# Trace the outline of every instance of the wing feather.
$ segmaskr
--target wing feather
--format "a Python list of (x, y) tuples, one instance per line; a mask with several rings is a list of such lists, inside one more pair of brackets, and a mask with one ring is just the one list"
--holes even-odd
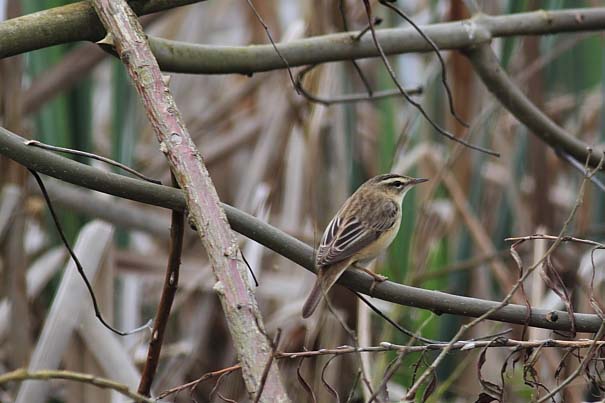
[(374, 241), (379, 238), (382, 233), (392, 227), (396, 223), (398, 206), (394, 202), (383, 205), (381, 209), (374, 211), (369, 220), (365, 222), (360, 219), (359, 214), (353, 214), (348, 217), (343, 217), (342, 213), (345, 209), (341, 210), (332, 220), (327, 226), (323, 236), (317, 253), (316, 262), (316, 266), (327, 266), (344, 260), (352, 256)]

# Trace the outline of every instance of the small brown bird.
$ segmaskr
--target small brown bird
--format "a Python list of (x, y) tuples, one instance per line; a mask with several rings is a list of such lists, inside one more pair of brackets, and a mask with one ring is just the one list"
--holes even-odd
[[(317, 280), (303, 307), (302, 314), (303, 318), (307, 318), (314, 312), (322, 298), (326, 294), (347, 268), (359, 262), (367, 262), (373, 259), (391, 244), (398, 232), (401, 220), (401, 204), (408, 190), (414, 185), (427, 181), (429, 179), (417, 178), (394, 174), (387, 174), (373, 177), (360, 186), (354, 194), (349, 197), (324, 231), (316, 256)], [(369, 274), (377, 281), (384, 281), (386, 278), (359, 266), (354, 267)]]

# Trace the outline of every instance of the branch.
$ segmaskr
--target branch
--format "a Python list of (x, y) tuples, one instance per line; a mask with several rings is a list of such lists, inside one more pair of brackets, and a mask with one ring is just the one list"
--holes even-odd
[[(537, 340), (516, 340), (503, 337), (487, 340), (472, 340), (458, 341), (451, 346), (451, 351), (466, 351), (478, 349), (513, 348), (517, 351), (544, 348), (557, 348), (569, 350), (582, 349), (588, 349), (595, 347), (605, 347), (605, 341), (596, 339), (566, 340), (551, 339)], [(292, 352), (276, 351), (275, 358), (281, 360), (293, 360), (304, 357), (315, 357), (328, 355), (334, 357), (351, 354), (366, 353), (379, 353), (395, 351), (401, 353), (419, 353), (431, 351), (440, 351), (448, 347), (450, 343), (437, 343), (419, 346), (401, 345), (381, 341), (378, 346), (358, 347), (344, 345), (333, 348)], [(166, 396), (196, 387), (201, 382), (241, 369), (240, 365), (234, 365), (223, 369), (207, 373), (195, 380), (179, 386), (174, 387), (160, 393), (158, 398), (162, 399)]]
[(529, 100), (501, 67), (497, 58), (488, 43), (473, 48), (467, 49), (465, 53), (477, 73), (485, 85), (500, 102), (522, 123), (549, 145), (555, 149), (562, 148), (579, 160), (584, 161), (590, 156), (590, 166), (594, 167), (598, 165), (603, 155), (603, 149), (591, 151), (590, 146), (579, 139), (572, 136), (556, 124)]
[(131, 390), (125, 385), (109, 379), (103, 378), (88, 374), (63, 370), (50, 370), (28, 371), (24, 369), (18, 369), (4, 374), (0, 374), (0, 385), (10, 382), (20, 382), (26, 380), (43, 380), (60, 379), (74, 381), (93, 385), (100, 388), (113, 390), (129, 398), (136, 402), (152, 403), (156, 403), (155, 399), (148, 398)]
[[(605, 26), (605, 8), (586, 8), (554, 11), (538, 11), (499, 16), (479, 15), (467, 20), (421, 26), (422, 31), (442, 50), (462, 49), (488, 42), (493, 38), (526, 35), (533, 35), (602, 30)], [(103, 37), (103, 30), (88, 2), (80, 2), (5, 21), (0, 24), (0, 58), (11, 56), (58, 44), (79, 41), (97, 41)], [(271, 45), (235, 46), (218, 46), (195, 44), (149, 37), (150, 45), (163, 71), (200, 74), (247, 74), (284, 68), (284, 63)], [(313, 37), (275, 45), (291, 67), (380, 56), (370, 37), (365, 36), (356, 41), (357, 32), (347, 32)], [(377, 37), (387, 55), (415, 52), (432, 52), (432, 47), (411, 28), (376, 30)], [(153, 0), (131, 2), (135, 11), (144, 14), (191, 3), (195, 0)]]
[[(93, 5), (139, 94), (162, 151), (165, 155), (179, 186), (183, 189), (189, 218), (196, 227), (199, 237), (208, 255), (217, 283), (213, 286), (219, 297), (236, 352), (241, 363), (243, 379), (251, 400), (258, 392), (263, 376), (263, 369), (258, 366), (258, 362), (267, 362), (271, 354), (270, 347), (254, 295), (247, 281), (246, 270), (240, 256), (240, 252), (219, 200), (216, 190), (202, 161), (200, 154), (192, 140), (168, 87), (164, 82), (158, 65), (150, 49), (144, 32), (134, 13), (125, 0), (94, 0)], [(272, 402), (289, 402), (276, 366), (270, 368), (265, 382), (261, 401)]]
[[(89, 1), (79, 2), (46, 10), (12, 19), (0, 23), (0, 58), (7, 57), (60, 44), (81, 41), (91, 41), (95, 42), (103, 38), (105, 31)], [(130, 4), (137, 15), (149, 14), (205, 0), (131, 0)]]
[[(25, 140), (0, 126), (0, 153), (29, 168), (79, 186), (152, 205), (181, 211), (185, 210), (185, 198), (181, 190), (146, 182), (94, 168), (38, 148), (32, 148), (25, 145)], [(402, 305), (425, 309), (438, 313), (445, 313), (470, 317), (478, 317), (501, 304), (498, 302), (460, 296), (403, 285), (388, 281), (374, 286), (373, 297)], [(222, 204), (230, 224), (235, 231), (263, 245), (314, 273), (313, 251), (310, 246), (268, 224), (263, 222), (248, 214), (226, 204)], [(529, 326), (557, 330), (569, 330), (572, 326), (567, 312), (533, 308)], [(525, 324), (527, 309), (522, 305), (509, 304), (491, 315), (489, 319), (508, 323)], [(361, 293), (368, 294), (373, 283), (371, 277), (355, 271), (346, 271), (338, 283)], [(601, 324), (601, 320), (597, 315), (576, 313), (574, 314), (577, 332), (596, 332)]]
[[(452, 22), (419, 26), (440, 50), (449, 50), (471, 48), (490, 41), (494, 38), (524, 35), (533, 35), (602, 30), (605, 26), (605, 8), (588, 8), (556, 11), (539, 11), (499, 16), (478, 15), (470, 19)], [(284, 64), (271, 45), (233, 46), (223, 46), (196, 44), (153, 37), (149, 37), (150, 45), (163, 71), (197, 74), (241, 74), (250, 75), (254, 73), (280, 69), (284, 69)], [(276, 45), (283, 57), (287, 60), (290, 67), (367, 58), (381, 56), (370, 35), (366, 35), (358, 39), (358, 31), (316, 36)], [(433, 48), (412, 28), (376, 29), (376, 36), (386, 55), (391, 55), (416, 52), (432, 52)]]
[[(173, 209), (171, 217), (170, 242), (169, 257), (160, 301), (158, 306), (148, 350), (147, 357), (143, 370), (138, 388), (138, 392), (146, 396), (150, 396), (151, 387), (159, 362), (163, 340), (173, 302), (177, 291), (178, 285), (184, 234), (184, 213)], [(172, 176), (173, 185), (177, 186), (174, 176)]]

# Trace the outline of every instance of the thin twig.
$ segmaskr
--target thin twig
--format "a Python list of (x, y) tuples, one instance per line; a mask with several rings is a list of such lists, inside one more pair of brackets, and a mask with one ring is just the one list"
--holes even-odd
[(598, 343), (605, 333), (605, 322), (604, 320), (601, 326), (598, 331), (585, 356), (582, 360), (577, 368), (564, 380), (555, 388), (546, 395), (539, 399), (537, 403), (542, 403), (549, 399), (553, 397), (566, 386), (571, 382), (578, 376), (580, 372), (584, 370), (592, 357), (595, 350), (598, 345)]
[[(218, 389), (221, 385), (224, 378), (230, 374), (232, 372), (225, 372), (220, 375), (219, 375), (217, 380), (215, 384), (211, 390), (209, 394), (208, 401), (213, 401), (214, 394), (218, 392), (218, 390)], [(218, 393), (219, 397), (220, 398), (225, 401), (226, 399), (219, 393)], [(191, 393), (193, 393), (193, 389), (192, 387)]]
[(440, 49), (430, 37), (426, 35), (422, 29), (400, 9), (391, 2), (390, 1), (380, 0), (379, 3), (395, 12), (396, 13), (410, 24), (431, 47), (438, 58), (442, 70), (441, 80), (447, 96), (450, 112), (461, 125), (468, 128), (469, 124), (464, 121), (456, 112), (454, 106), (452, 93), (447, 81), (447, 71), (445, 63), (440, 53)]
[[(328, 308), (331, 313), (337, 320), (341, 326), (347, 333), (351, 339), (355, 347), (356, 348), (360, 348), (357, 336), (354, 330), (349, 327), (346, 322), (336, 311), (336, 310), (332, 304), (330, 299), (325, 290), (321, 290), (324, 292), (324, 299)], [(362, 359), (361, 354), (358, 354), (357, 358), (358, 357), (362, 374), (361, 377), (363, 383), (371, 395), (373, 392), (372, 386)]]
[(249, 263), (245, 257), (245, 256), (242, 250), (240, 248), (240, 253), (244, 262), (248, 269), (248, 271), (252, 277), (256, 287), (260, 286), (259, 285), (259, 283), (255, 274)]
[[(147, 358), (142, 373), (138, 389), (138, 392), (144, 395), (149, 396), (154, 377), (157, 369), (165, 331), (176, 292), (178, 287), (179, 273), (183, 245), (184, 229), (184, 216), (183, 212), (173, 210), (170, 234), (170, 246), (168, 262), (163, 287), (162, 294), (158, 306), (151, 338), (149, 344)], [(173, 186), (178, 187), (175, 176), (171, 174)]]
[(323, 367), (321, 373), (321, 380), (324, 385), (331, 395), (335, 397), (335, 402), (339, 403), (340, 402), (339, 395), (336, 389), (333, 388), (325, 378), (325, 374), (328, 367), (331, 362), (339, 356), (335, 355), (328, 359), (328, 360), (324, 366)]
[(263, 27), (275, 51), (280, 58), (283, 62), (288, 72), (291, 81), (297, 93), (300, 94), (295, 82), (290, 66), (288, 62), (279, 50), (275, 42), (267, 25), (262, 17), (258, 12), (253, 4), (252, 0), (247, 0), (248, 4), (254, 13), (260, 23)]
[(281, 328), (278, 328), (275, 336), (272, 343), (272, 348), (271, 353), (263, 371), (257, 392), (253, 403), (258, 403), (262, 394), (267, 378), (270, 369), (275, 357), (275, 353), (280, 341), (282, 330)]
[(33, 146), (53, 151), (55, 151), (89, 158), (104, 162), (108, 164), (119, 168), (132, 174), (137, 177), (149, 182), (162, 185), (161, 181), (150, 178), (126, 165), (106, 157), (101, 156), (97, 154), (82, 151), (73, 149), (49, 145), (36, 140), (28, 140), (24, 143), (29, 146)]
[[(579, 163), (576, 159), (566, 152), (558, 148), (555, 149), (556, 154), (567, 162), (584, 175), (588, 174), (587, 173), (583, 166)], [(602, 191), (605, 192), (605, 184), (599, 180), (596, 176), (592, 175), (590, 177), (591, 182), (596, 186)]]
[[(445, 357), (455, 342), (459, 340), (466, 331), (482, 321), (498, 310), (507, 305), (514, 294), (525, 280), (559, 245), (561, 241), (557, 239), (550, 247), (543, 256), (528, 269), (512, 288), (501, 303), (486, 312), (469, 323), (462, 326), (448, 344), (419, 378), (410, 388), (402, 401), (408, 401), (413, 399), (418, 389), (427, 379)], [(591, 156), (590, 157), (590, 149), (586, 161), (587, 174), (582, 180), (576, 201), (561, 229), (558, 238), (563, 237), (569, 225), (582, 202), (586, 183), (589, 175), (593, 175), (602, 167), (605, 158), (601, 158), (601, 160), (597, 167), (592, 171), (588, 171), (588, 166)]]
[(222, 400), (227, 403), (238, 403), (238, 402), (232, 399), (226, 397), (219, 392), (217, 392), (217, 396)]
[(603, 250), (603, 247), (593, 247), (590, 253), (591, 265), (592, 270), (591, 271), (591, 278), (589, 290), (589, 300), (592, 307), (599, 317), (603, 320), (605, 320), (605, 310), (602, 303), (599, 300), (594, 294), (594, 282), (596, 271), (596, 266), (594, 256), (596, 250)]
[(19, 382), (27, 380), (43, 380), (60, 379), (78, 382), (92, 385), (100, 388), (113, 390), (129, 398), (136, 402), (151, 403), (157, 403), (157, 399), (152, 399), (142, 395), (129, 389), (128, 386), (109, 379), (103, 378), (88, 374), (71, 371), (61, 370), (49, 370), (29, 371), (25, 369), (18, 369), (7, 373), (0, 374), (0, 385), (10, 382)]
[[(377, 100), (401, 95), (400, 90), (385, 90), (368, 92), (368, 94), (358, 93), (334, 96), (329, 98), (322, 97), (312, 94), (305, 89), (302, 83), (304, 76), (310, 71), (318, 65), (312, 65), (303, 69), (297, 74), (296, 81), (296, 85), (302, 95), (310, 101), (316, 103), (328, 106), (336, 104), (342, 104)], [(418, 87), (406, 89), (406, 91), (410, 96), (423, 94), (424, 88), (421, 86), (416, 86)]]
[[(359, 31), (353, 38), (355, 41), (359, 41), (371, 28), (370, 24), (367, 24), (364, 28)], [(374, 27), (382, 23), (382, 19), (378, 17), (375, 17), (373, 23)]]
[(151, 320), (145, 324), (137, 328), (130, 331), (121, 331), (113, 327), (108, 323), (105, 320), (102, 315), (95, 295), (91, 284), (87, 277), (83, 268), (78, 258), (68, 242), (56, 213), (52, 205), (52, 203), (41, 178), (36, 171), (29, 169), (30, 172), (34, 177), (38, 185), (45, 200), (54, 223), (60, 238), (75, 264), (78, 271), (83, 280), (91, 298), (95, 313), (96, 316), (103, 326), (114, 333), (123, 336), (133, 334), (149, 328), (152, 322)]
[(579, 238), (571, 236), (565, 236), (559, 237), (551, 235), (539, 234), (535, 234), (533, 235), (517, 237), (513, 237), (505, 238), (504, 241), (509, 242), (525, 241), (542, 239), (554, 241), (565, 242), (574, 242), (588, 245), (603, 248), (605, 248), (605, 244), (598, 242), (586, 239)]
[(183, 390), (189, 388), (194, 389), (200, 383), (211, 378), (218, 377), (226, 373), (230, 373), (236, 371), (241, 370), (241, 365), (237, 364), (223, 369), (207, 373), (195, 380), (179, 386), (166, 390), (162, 392), (158, 395), (158, 399), (161, 399), (169, 395), (173, 394), (178, 393)]
[[(292, 360), (302, 358), (307, 358), (330, 355), (337, 356), (352, 354), (367, 353), (397, 352), (407, 354), (434, 351), (442, 351), (450, 346), (450, 351), (464, 351), (488, 348), (513, 348), (513, 351), (532, 350), (540, 348), (579, 349), (588, 349), (593, 346), (600, 347), (605, 347), (605, 341), (590, 339), (568, 340), (554, 339), (532, 340), (518, 340), (502, 337), (501, 332), (490, 336), (491, 340), (474, 340), (458, 341), (453, 344), (445, 342), (425, 345), (400, 345), (388, 342), (383, 342), (376, 346), (358, 347), (345, 345), (330, 349), (308, 350), (297, 352), (275, 352), (274, 358), (279, 360), (286, 359)], [(159, 399), (186, 389), (194, 387), (203, 381), (242, 369), (240, 365), (235, 365), (220, 370), (207, 373), (196, 380), (164, 391), (158, 395)], [(506, 333), (511, 331), (507, 328)]]
[[(359, 65), (356, 60), (352, 59), (351, 63), (353, 66), (364, 85), (369, 96), (373, 95), (373, 91), (369, 82), (369, 81), (361, 69)], [(344, 31), (348, 33), (349, 29), (348, 24), (346, 16), (346, 2), (343, 0), (339, 0), (339, 12), (341, 16)], [(375, 22), (376, 25), (380, 24), (381, 20), (379, 22), (378, 19)]]
[(412, 339), (416, 339), (422, 342), (430, 344), (440, 342), (435, 340), (426, 338), (411, 331), (401, 326), (397, 323), (391, 319), (381, 311), (374, 305), (368, 301), (369, 300), (359, 293), (355, 291), (351, 290), (357, 297), (369, 307), (377, 314), (402, 333), (412, 338)]
[(347, 398), (346, 403), (350, 403), (353, 399), (354, 395), (358, 385), (361, 378), (361, 370), (358, 370), (357, 374), (351, 387), (351, 389)]
[(297, 378), (299, 382), (307, 393), (311, 396), (312, 400), (313, 403), (317, 403), (317, 400), (312, 388), (303, 376), (301, 372), (302, 365), (306, 357), (302, 357), (299, 362), (296, 372), (297, 374)]
[(415, 107), (435, 130), (447, 138), (458, 143), (462, 144), (467, 147), (493, 156), (499, 157), (499, 153), (493, 151), (467, 142), (455, 136), (439, 126), (428, 114), (421, 105), (412, 99), (399, 82), (389, 62), (383, 49), (378, 40), (372, 19), (372, 10), (368, 0), (363, 0), (365, 7), (372, 36), (373, 41), (388, 72), (392, 80), (406, 100)]
[(368, 399), (368, 403), (372, 403), (375, 400), (377, 400), (378, 395), (386, 386), (388, 382), (397, 371), (401, 365), (402, 361), (406, 354), (404, 351), (400, 351), (397, 356), (387, 367), (381, 382), (372, 396)]

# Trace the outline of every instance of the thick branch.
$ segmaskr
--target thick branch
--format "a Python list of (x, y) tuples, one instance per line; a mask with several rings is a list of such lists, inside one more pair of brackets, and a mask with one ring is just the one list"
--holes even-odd
[[(12, 19), (0, 23), (0, 58), (11, 56), (64, 43), (80, 41), (91, 41), (95, 42), (103, 38), (105, 31), (96, 14), (92, 5), (87, 1), (79, 2), (46, 10)], [(148, 14), (197, 2), (204, 0), (134, 0), (129, 2), (134, 11), (139, 15)]]
[[(572, 136), (554, 122), (532, 103), (515, 84), (501, 66), (489, 44), (484, 44), (475, 48), (471, 48), (465, 51), (475, 70), (485, 85), (502, 104), (522, 123), (545, 142), (555, 149), (561, 148), (582, 162), (587, 161), (589, 145), (579, 139)], [(592, 148), (590, 165), (594, 167), (598, 165), (603, 155), (603, 149)]]
[(246, 269), (240, 256), (240, 252), (219, 200), (217, 193), (195, 145), (182, 119), (168, 87), (164, 81), (157, 63), (148, 45), (145, 34), (133, 11), (124, 0), (94, 0), (93, 4), (136, 88), (163, 152), (179, 185), (183, 189), (189, 218), (194, 223), (201, 241), (208, 255), (217, 282), (214, 287), (220, 299), (236, 353), (242, 366), (243, 379), (251, 399), (263, 390), (261, 402), (289, 402), (276, 365), (271, 366), (266, 377), (258, 363), (265, 362), (272, 356), (270, 347), (254, 295), (247, 281)]
[[(27, 167), (76, 185), (144, 203), (181, 211), (185, 209), (185, 199), (181, 190), (154, 184), (97, 169), (38, 148), (27, 147), (24, 139), (0, 127), (0, 153)], [(386, 281), (375, 286), (373, 297), (403, 305), (430, 310), (435, 312), (474, 317), (478, 317), (499, 304), (497, 302), (453, 295), (399, 284)], [(228, 205), (222, 204), (233, 229), (243, 235), (258, 242), (310, 271), (314, 271), (312, 247), (245, 213)], [(551, 311), (543, 309), (532, 309), (529, 326), (560, 330), (569, 330), (571, 325), (568, 314), (562, 311)], [(341, 279), (339, 283), (367, 295), (374, 281), (368, 276), (354, 271), (347, 271)], [(503, 322), (523, 324), (526, 318), (526, 307), (510, 304), (492, 315), (490, 319)], [(576, 328), (578, 332), (596, 332), (602, 322), (597, 315), (585, 314), (575, 314)]]
[[(467, 20), (421, 26), (423, 31), (441, 50), (464, 49), (488, 42), (493, 38), (520, 35), (533, 35), (600, 30), (605, 27), (605, 8), (592, 8), (555, 11), (540, 11), (499, 16), (479, 15)], [(166, 71), (199, 74), (227, 74), (234, 73), (247, 74), (284, 68), (282, 59), (278, 56), (271, 45), (237, 46), (218, 46), (195, 44), (150, 37), (150, 45), (162, 69)], [(348, 32), (311, 37), (277, 45), (278, 49), (291, 67), (380, 56), (371, 36), (366, 35), (357, 40), (357, 32)], [(386, 55), (416, 52), (432, 52), (432, 47), (412, 28), (376, 29), (376, 35)]]
[[(493, 38), (521, 35), (534, 35), (599, 30), (605, 28), (605, 8), (587, 8), (555, 11), (539, 11), (499, 16), (478, 15), (467, 20), (421, 26), (422, 30), (443, 50), (468, 48), (487, 42)], [(64, 6), (0, 23), (0, 58), (15, 55), (61, 43), (84, 40), (97, 41), (103, 36), (103, 31), (90, 6), (85, 1), (74, 5)], [(284, 68), (283, 62), (271, 44), (241, 47), (200, 45), (154, 38), (150, 38), (150, 45), (161, 67), (164, 71), (204, 74), (223, 74), (236, 73), (247, 74)], [(318, 36), (276, 45), (291, 67), (313, 64), (380, 56), (369, 35), (355, 41), (356, 31)], [(433, 51), (430, 45), (411, 28), (377, 29), (376, 34), (386, 54)], [(137, 8), (143, 1), (131, 2), (135, 10), (141, 14), (195, 2), (191, 0), (168, 1), (152, 0), (144, 7)]]

